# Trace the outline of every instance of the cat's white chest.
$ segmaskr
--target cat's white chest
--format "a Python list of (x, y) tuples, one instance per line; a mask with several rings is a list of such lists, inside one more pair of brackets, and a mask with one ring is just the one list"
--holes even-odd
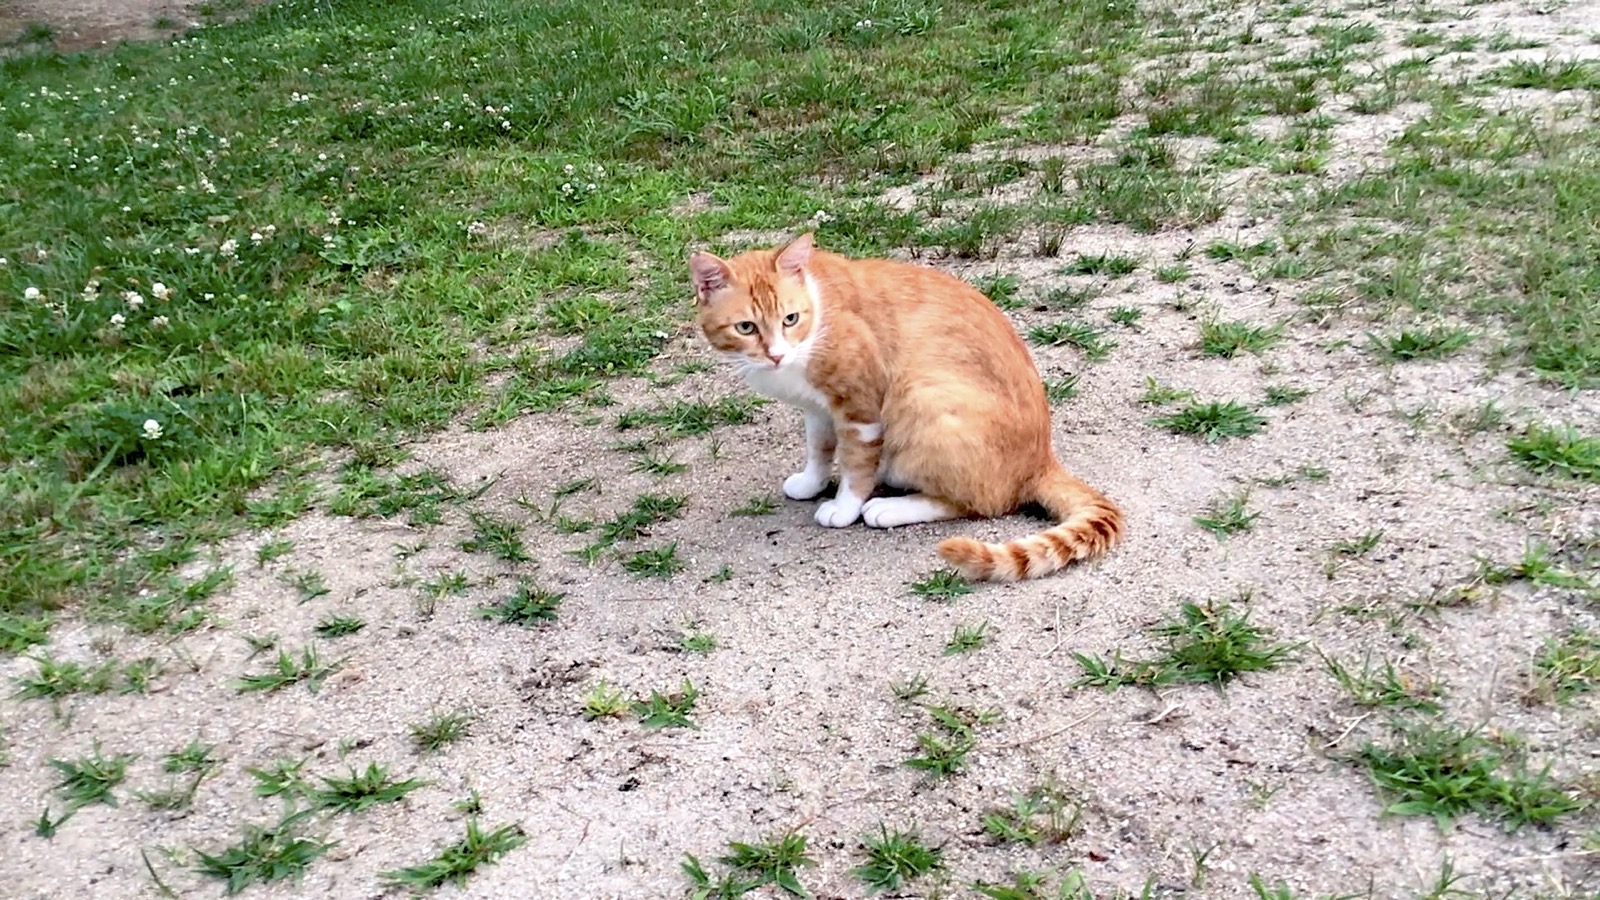
[(747, 369), (744, 375), (747, 384), (757, 393), (821, 415), (830, 415), (828, 400), (806, 379), (804, 362), (798, 361), (792, 364), (776, 368)]

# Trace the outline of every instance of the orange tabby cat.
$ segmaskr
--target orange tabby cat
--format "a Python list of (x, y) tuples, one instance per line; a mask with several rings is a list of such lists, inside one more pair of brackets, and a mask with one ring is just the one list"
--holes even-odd
[[(706, 252), (692, 253), (689, 264), (698, 299), (698, 322), (710, 345), (739, 368), (752, 389), (803, 410), (808, 454), (806, 468), (784, 480), (784, 493), (796, 501), (816, 498), (828, 484), (836, 452), (842, 481), (835, 497), (820, 504), (814, 518), (825, 527), (843, 527), (862, 519), (870, 527), (885, 528), (968, 516), (1001, 517), (1032, 501), (1041, 504), (1060, 524), (1023, 539), (996, 545), (958, 536), (939, 543), (938, 553), (969, 579), (1008, 580), (1041, 576), (1107, 551), (1122, 534), (1122, 513), (1104, 494), (1066, 472), (1052, 453), (1050, 408), (1032, 359), (1007, 317), (982, 293), (962, 280), (932, 268), (883, 259), (851, 259), (814, 248), (812, 235), (806, 233), (780, 248), (749, 251), (725, 260)], [(879, 482), (916, 493), (896, 497), (872, 497)]]

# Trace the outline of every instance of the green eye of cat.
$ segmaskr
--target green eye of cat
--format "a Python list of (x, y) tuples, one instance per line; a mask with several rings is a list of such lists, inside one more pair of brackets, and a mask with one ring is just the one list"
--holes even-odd
[(757, 331), (757, 327), (755, 323), (751, 321), (742, 321), (735, 324), (735, 331), (743, 335), (749, 335), (753, 334)]
[(792, 327), (798, 323), (800, 316), (799, 312), (792, 312), (784, 317), (783, 324), (787, 327)]

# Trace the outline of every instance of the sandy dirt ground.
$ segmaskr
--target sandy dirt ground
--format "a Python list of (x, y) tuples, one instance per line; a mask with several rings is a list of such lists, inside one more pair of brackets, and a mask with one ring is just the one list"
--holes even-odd
[[(979, 264), (931, 260), (966, 276), (1016, 274), (1027, 293), (1099, 285), (1094, 311), (1131, 305), (1144, 313), (1103, 363), (1086, 364), (1068, 348), (1035, 351), (1045, 376), (1080, 375), (1079, 396), (1056, 407), (1055, 440), (1069, 467), (1125, 506), (1129, 537), (1111, 557), (1036, 583), (983, 587), (948, 604), (912, 597), (906, 586), (940, 566), (932, 547), (946, 535), (1020, 536), (1039, 524), (1023, 517), (879, 531), (817, 528), (810, 503), (782, 501), (778, 484), (802, 461), (799, 414), (771, 404), (747, 424), (664, 444), (689, 470), (663, 478), (637, 471), (612, 424), (618, 410), (743, 393), (725, 371), (615, 384), (616, 409), (522, 417), (491, 431), (455, 427), (416, 445), (402, 471), (438, 470), (482, 511), (525, 523), (531, 562), (510, 564), (460, 548), (473, 531), (462, 508), (448, 507), (441, 525), (311, 514), (279, 530), (230, 541), (194, 571), (229, 565), (235, 584), (210, 602), (210, 624), (196, 633), (156, 641), (86, 622), (57, 625), (51, 651), (60, 659), (155, 656), (164, 671), (149, 694), (0, 705), (12, 760), (0, 773), (0, 895), (23, 898), (158, 896), (148, 864), (178, 896), (220, 895), (191, 865), (237, 839), (242, 825), (275, 821), (279, 801), (255, 796), (247, 767), (304, 758), (308, 774), (337, 775), (376, 761), (429, 783), (400, 802), (309, 826), (336, 847), (297, 884), (254, 886), (250, 897), (379, 897), (382, 871), (419, 862), (462, 833), (455, 802), (477, 790), (485, 825), (519, 822), (529, 841), (445, 896), (496, 898), (681, 897), (683, 853), (710, 860), (736, 841), (802, 828), (819, 864), (800, 873), (817, 897), (864, 897), (850, 871), (858, 838), (879, 824), (914, 825), (945, 853), (948, 872), (901, 896), (971, 896), (972, 879), (1005, 880), (1016, 870), (1078, 867), (1098, 889), (1209, 897), (1251, 896), (1247, 874), (1286, 882), (1296, 897), (1368, 891), (1379, 898), (1423, 896), (1448, 861), (1474, 895), (1596, 897), (1600, 866), (1582, 844), (1585, 822), (1512, 832), (1473, 816), (1442, 829), (1430, 819), (1386, 816), (1368, 776), (1350, 760), (1364, 740), (1383, 738), (1385, 716), (1356, 708), (1317, 657), (1391, 659), (1411, 680), (1438, 682), (1447, 719), (1523, 736), (1530, 756), (1569, 784), (1600, 778), (1600, 739), (1593, 696), (1562, 706), (1529, 702), (1530, 663), (1544, 639), (1582, 616), (1547, 590), (1512, 586), (1455, 606), (1438, 602), (1472, 581), (1482, 559), (1514, 561), (1532, 537), (1600, 532), (1600, 491), (1536, 484), (1505, 461), (1505, 431), (1458, 433), (1449, 423), (1495, 399), (1518, 421), (1600, 423), (1594, 395), (1560, 393), (1475, 356), (1385, 367), (1362, 350), (1366, 325), (1295, 322), (1275, 349), (1224, 361), (1196, 353), (1197, 324), (1211, 315), (1269, 324), (1297, 314), (1296, 299), (1233, 264), (1192, 257), (1193, 279), (1169, 286), (1151, 275), (1192, 242), (1263, 240), (1275, 231), (1247, 208), (1247, 179), (1215, 225), (1151, 236), (1099, 225), (1070, 232), (1063, 254), (1117, 252), (1150, 261), (1125, 279), (1062, 275), (1024, 241)], [(1228, 686), (1103, 690), (1071, 686), (1082, 672), (1070, 654), (1149, 653), (1149, 627), (1204, 599), (1231, 600), (1300, 651), (1291, 665)], [(536, 520), (560, 486), (589, 477), (599, 486), (565, 499), (563, 514), (604, 520), (645, 492), (687, 496), (684, 515), (621, 547), (629, 551), (676, 543), (688, 568), (668, 581), (632, 577), (610, 556), (588, 566), (569, 553), (590, 540)], [(1150, 376), (1204, 398), (1258, 403), (1271, 384), (1309, 389), (1303, 401), (1271, 409), (1262, 435), (1213, 445), (1150, 428), (1140, 397)], [(935, 782), (902, 764), (931, 720), (889, 688), (921, 672), (934, 699), (998, 714), (957, 777)], [(32, 824), (51, 799), (50, 759), (83, 756), (95, 746), (136, 755), (118, 805), (83, 808), (47, 843)], [(1500, 2), (1436, 26), (1450, 33), (1514, 31), (1568, 53), (1594, 55), (1595, 3), (1542, 11)], [(1036, 848), (996, 845), (982, 830), (983, 815), (1048, 782), (1082, 808), (1080, 825), (1066, 841)], [(631, 719), (583, 718), (583, 695), (601, 679), (633, 695), (675, 688), (687, 677), (701, 690), (693, 730), (647, 730)], [(270, 662), (246, 638), (269, 637), (343, 663), (321, 689), (239, 695), (233, 680)], [(194, 740), (216, 745), (223, 764), (182, 814), (150, 810), (133, 793), (167, 786), (161, 756)], [(498, 624), (477, 613), (509, 593), (522, 575), (566, 596), (557, 623), (533, 629)], [(1409, 119), (1404, 110), (1340, 126), (1333, 178), (1379, 164), (1380, 149)], [(62, 20), (88, 38), (145, 25), (169, 5), (101, 2)], [(469, 735), (435, 756), (415, 752), (408, 726), (452, 709), (473, 715)], [(1192, 522), (1216, 498), (1248, 490), (1254, 529), (1221, 541)], [(685, 323), (656, 367), (661, 374), (710, 355)], [(955, 627), (988, 621), (994, 642), (972, 655), (941, 655)], [(349, 638), (317, 638), (314, 625), (338, 612), (370, 623)], [(1329, 568), (1332, 544), (1381, 531), (1373, 551)], [(470, 586), (426, 609), (424, 582), (464, 572)], [(289, 581), (302, 570), (321, 571), (330, 591), (305, 603)], [(691, 623), (717, 636), (718, 649), (702, 657), (678, 646)], [(729, 515), (753, 496), (781, 498), (770, 515)], [(258, 547), (286, 538), (291, 554), (259, 565)], [(8, 681), (36, 665), (19, 658), (1, 666)], [(38, 14), (13, 1), (2, 13), (24, 20)], [(1025, 307), (1019, 326), (1047, 321)], [(1373, 17), (1394, 41), (1397, 23)]]

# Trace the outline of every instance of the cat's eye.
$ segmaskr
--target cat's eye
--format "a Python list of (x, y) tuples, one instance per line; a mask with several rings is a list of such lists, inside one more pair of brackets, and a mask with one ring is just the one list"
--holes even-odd
[(791, 327), (797, 324), (800, 318), (800, 314), (797, 312), (792, 312), (784, 317), (783, 322), (784, 326)]
[(757, 327), (755, 323), (751, 321), (742, 321), (735, 324), (734, 328), (737, 333), (744, 335), (751, 335), (757, 332)]

